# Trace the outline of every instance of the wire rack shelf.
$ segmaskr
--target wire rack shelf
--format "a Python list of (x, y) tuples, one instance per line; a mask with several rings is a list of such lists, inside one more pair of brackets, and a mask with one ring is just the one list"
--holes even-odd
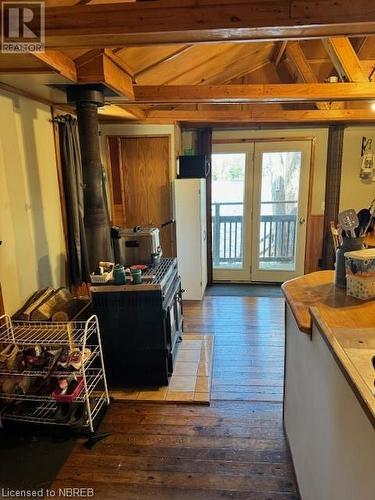
[[(81, 361), (79, 369), (75, 370), (72, 367), (65, 369), (57, 364), (53, 372), (47, 368), (34, 370), (35, 369), (19, 370), (15, 369), (8, 370), (4, 364), (0, 367), (0, 401), (2, 405), (0, 411), (0, 427), (3, 420), (43, 424), (65, 425), (55, 418), (60, 405), (69, 405), (83, 404), (85, 408), (83, 421), (82, 425), (88, 427), (90, 431), (94, 433), (94, 421), (103, 407), (109, 405), (110, 401), (106, 377), (98, 319), (94, 314), (86, 321), (72, 321), (63, 323), (24, 321), (13, 321), (9, 315), (2, 315), (0, 319), (0, 344), (4, 346), (11, 344), (16, 345), (21, 352), (26, 347), (38, 346), (43, 347), (65, 347), (69, 350), (79, 351)], [(33, 381), (37, 380), (42, 381), (52, 378), (83, 378), (82, 389), (72, 402), (68, 403), (55, 401), (52, 396), (52, 390), (33, 390)], [(23, 385), (25, 391), (3, 391), (3, 380), (18, 382), (21, 378), (28, 378), (30, 383)], [(91, 354), (86, 361), (84, 355), (88, 348)]]

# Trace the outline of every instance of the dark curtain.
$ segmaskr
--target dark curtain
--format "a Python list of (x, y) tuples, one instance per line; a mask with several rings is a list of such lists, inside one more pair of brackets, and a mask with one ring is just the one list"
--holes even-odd
[(338, 211), (339, 213), (340, 190), (343, 148), (344, 132), (345, 127), (343, 125), (329, 126), (326, 178), (325, 197), (324, 228), (324, 233), (322, 259), (322, 269), (334, 269), (335, 255), (332, 237), (330, 230), (330, 221), (337, 221)]
[[(208, 260), (207, 265), (208, 281), (208, 285), (213, 284), (213, 271), (212, 248), (212, 211), (211, 207), (212, 201), (212, 173), (210, 168), (210, 172), (206, 180), (206, 202), (207, 224), (207, 254)], [(212, 128), (202, 128), (197, 130), (197, 146), (196, 144), (197, 154), (203, 154), (209, 156), (211, 159), (212, 151)]]
[(68, 250), (68, 261), (71, 284), (75, 286), (79, 286), (90, 281), (89, 272), (89, 260), (84, 223), (84, 203), (82, 169), (77, 119), (69, 115), (63, 115), (54, 120), (58, 121), (61, 160), (67, 216)]

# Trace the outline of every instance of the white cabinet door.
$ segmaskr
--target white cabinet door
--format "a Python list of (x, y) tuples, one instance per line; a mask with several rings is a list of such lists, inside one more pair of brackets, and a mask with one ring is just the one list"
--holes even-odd
[(207, 283), (207, 225), (206, 202), (206, 180), (202, 179), (200, 182), (200, 222), (201, 244), (201, 273), (202, 291), (202, 295), (206, 289)]

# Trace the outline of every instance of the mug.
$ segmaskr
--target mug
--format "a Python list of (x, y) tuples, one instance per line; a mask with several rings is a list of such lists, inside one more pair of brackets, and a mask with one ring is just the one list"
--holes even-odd
[(139, 269), (131, 269), (131, 274), (133, 278), (133, 284), (141, 284), (142, 282), (142, 271)]
[(114, 268), (113, 274), (114, 278), (114, 284), (118, 285), (122, 285), (126, 283), (126, 279), (125, 270), (124, 266), (120, 264), (116, 264)]

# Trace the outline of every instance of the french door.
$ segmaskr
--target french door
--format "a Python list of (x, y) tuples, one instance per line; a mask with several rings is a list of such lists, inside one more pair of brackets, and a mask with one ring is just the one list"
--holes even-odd
[(218, 145), (214, 144), (212, 158), (212, 243), (213, 277), (214, 281), (250, 281), (251, 255), (251, 215), (252, 197), (253, 167), (253, 160), (254, 144), (234, 144)]
[(281, 282), (303, 274), (304, 270), (304, 263), (311, 149), (311, 141), (252, 142), (237, 144), (214, 145), (212, 159), (212, 209), (213, 231), (213, 264), (215, 281), (238, 281)]

